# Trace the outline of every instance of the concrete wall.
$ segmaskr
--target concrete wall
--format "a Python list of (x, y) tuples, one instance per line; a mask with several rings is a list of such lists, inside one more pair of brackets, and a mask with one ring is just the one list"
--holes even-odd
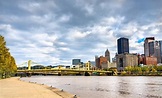
[(117, 54), (116, 56), (116, 60), (118, 72), (119, 71), (125, 70), (123, 69), (127, 66), (137, 66), (138, 64), (138, 58), (137, 54), (128, 54), (124, 53), (126, 54)]

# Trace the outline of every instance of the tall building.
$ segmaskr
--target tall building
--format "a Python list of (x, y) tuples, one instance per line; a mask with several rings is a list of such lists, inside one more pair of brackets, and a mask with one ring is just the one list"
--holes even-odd
[(81, 59), (72, 59), (72, 65), (76, 65), (81, 64)]
[(155, 40), (155, 38), (153, 37), (147, 37), (144, 42), (144, 52), (145, 56), (149, 56), (149, 43)]
[(161, 54), (160, 49), (161, 51), (160, 46), (160, 41), (151, 41), (153, 42), (149, 42), (149, 56), (154, 57), (158, 58), (157, 59), (157, 63), (161, 63)]
[(162, 62), (162, 41), (159, 41), (160, 45), (160, 50), (161, 60), (161, 64)]
[(119, 38), (117, 41), (118, 53), (118, 54), (129, 53), (129, 40), (127, 38), (121, 37), (123, 38)]
[(108, 59), (106, 60), (110, 62), (110, 53), (108, 49), (105, 51), (105, 57)]

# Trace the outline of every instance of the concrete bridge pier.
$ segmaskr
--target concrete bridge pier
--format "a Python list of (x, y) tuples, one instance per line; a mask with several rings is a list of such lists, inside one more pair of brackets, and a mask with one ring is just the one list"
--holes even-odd
[(59, 73), (58, 71), (58, 76), (63, 76), (63, 72), (61, 70)]
[(86, 76), (90, 76), (90, 73), (86, 72), (83, 74)]

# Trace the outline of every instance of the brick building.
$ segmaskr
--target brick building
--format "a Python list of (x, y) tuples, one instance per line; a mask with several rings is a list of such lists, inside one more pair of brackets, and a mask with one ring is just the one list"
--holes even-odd
[(157, 65), (157, 58), (153, 56), (150, 56), (138, 55), (138, 65), (142, 64), (147, 65)]
[(107, 57), (103, 57), (103, 56), (98, 57), (96, 56), (95, 60), (96, 58), (96, 67), (100, 69), (104, 69), (108, 68), (108, 64)]
[(143, 61), (144, 63), (144, 65), (157, 65), (157, 58), (155, 57), (150, 57), (146, 56), (148, 57), (144, 57)]

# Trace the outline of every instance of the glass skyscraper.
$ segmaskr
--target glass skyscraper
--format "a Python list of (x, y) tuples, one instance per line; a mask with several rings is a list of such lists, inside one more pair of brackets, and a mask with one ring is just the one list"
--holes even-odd
[(118, 54), (129, 53), (129, 39), (127, 38), (121, 37), (123, 38), (119, 38), (117, 41), (118, 53)]

